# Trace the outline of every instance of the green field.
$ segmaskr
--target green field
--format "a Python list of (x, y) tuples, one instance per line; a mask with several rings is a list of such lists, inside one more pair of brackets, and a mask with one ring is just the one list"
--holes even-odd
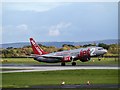
[[(46, 65), (49, 63), (45, 63), (36, 61), (32, 58), (2, 58), (2, 64), (36, 64), (34, 65), (40, 64), (38, 65), (42, 64), (40, 65)], [(83, 64), (81, 65), (88, 64), (92, 65), (96, 64), (100, 64), (104, 65), (109, 64), (116, 64), (117, 66), (118, 62), (118, 58), (114, 59), (116, 58), (102, 58), (101, 61), (98, 61), (98, 58), (92, 58), (90, 61), (86, 62), (82, 62), (78, 60), (77, 63), (79, 65)], [(71, 66), (71, 62), (67, 63), (65, 64), (70, 64)], [(60, 64), (61, 63), (57, 63), (59, 66)], [(94, 59), (94, 63), (93, 61)], [(52, 64), (53, 64), (53, 63), (52, 62)], [(55, 64), (56, 64), (56, 63), (55, 63)]]
[[(62, 81), (65, 81), (67, 85), (68, 84), (87, 84), (85, 83), (89, 80), (92, 84), (118, 84), (118, 70), (65, 70), (63, 71), (51, 71), (37, 72), (33, 72), (15, 73), (3, 73), (2, 76), (3, 86), (1, 87), (13, 88), (30, 87), (36, 85), (60, 85)], [(2, 58), (2, 64), (25, 64), (44, 65), (48, 65), (48, 63), (44, 63), (35, 61), (33, 58)], [(77, 65), (113, 65), (118, 65), (118, 59), (112, 58), (104, 58), (100, 61), (98, 61), (98, 58), (92, 58), (90, 61), (86, 62), (77, 61)], [(67, 65), (71, 65), (71, 62), (67, 63), (65, 64)], [(55, 63), (56, 66), (56, 64), (60, 65), (60, 63)], [(94, 59), (94, 63), (93, 61)]]
[(87, 84), (85, 83), (89, 80), (91, 84), (118, 84), (118, 70), (64, 70), (62, 71), (48, 71), (34, 72), (30, 72), (14, 73), (3, 73), (2, 76), (2, 82), (3, 86), (2, 87), (10, 88), (14, 88), (29, 87), (36, 85), (60, 85), (62, 81), (65, 81), (67, 85), (68, 84)]

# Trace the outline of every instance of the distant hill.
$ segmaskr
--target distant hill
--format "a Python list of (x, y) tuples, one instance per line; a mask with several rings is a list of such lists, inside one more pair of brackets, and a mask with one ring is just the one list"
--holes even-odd
[[(81, 42), (38, 42), (36, 43), (41, 44), (47, 46), (54, 46), (58, 48), (62, 47), (63, 44), (78, 45), (82, 45), (89, 44), (97, 43), (95, 44), (101, 43), (110, 44), (114, 44), (118, 43), (118, 40), (116, 39), (110, 39), (108, 40), (101, 40), (95, 41)], [(12, 43), (0, 44), (0, 47), (5, 48), (11, 47), (16, 48), (22, 48), (24, 46), (30, 45), (30, 43), (28, 42), (22, 42), (18, 43)]]

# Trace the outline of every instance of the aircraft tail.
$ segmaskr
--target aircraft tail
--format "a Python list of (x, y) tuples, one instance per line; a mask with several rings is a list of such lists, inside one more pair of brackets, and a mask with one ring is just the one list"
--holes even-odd
[(33, 39), (34, 38), (30, 38), (30, 41), (34, 54), (39, 55), (48, 54), (48, 53), (42, 50), (39, 46)]

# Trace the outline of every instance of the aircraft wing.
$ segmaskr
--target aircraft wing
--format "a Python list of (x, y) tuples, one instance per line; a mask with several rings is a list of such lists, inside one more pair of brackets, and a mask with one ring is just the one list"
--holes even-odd
[(69, 55), (71, 54), (63, 55), (54, 55), (54, 53), (50, 53), (48, 54), (43, 55), (31, 54), (35, 57), (39, 57), (50, 58), (61, 59), (65, 57), (76, 57), (74, 56)]
[(41, 57), (48, 58), (52, 58), (61, 59), (65, 56), (43, 56)]
[(57, 56), (49, 54), (42, 55), (32, 54), (31, 55), (31, 56), (36, 57), (41, 57), (52, 58), (56, 58), (54, 57), (58, 58), (62, 58), (64, 56)]

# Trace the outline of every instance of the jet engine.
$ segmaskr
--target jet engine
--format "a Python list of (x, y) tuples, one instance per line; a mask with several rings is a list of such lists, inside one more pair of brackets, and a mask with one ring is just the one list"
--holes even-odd
[(64, 56), (62, 60), (64, 62), (69, 62), (73, 59), (69, 56)]
[(81, 50), (79, 54), (78, 55), (78, 59), (79, 57), (80, 61), (85, 62), (90, 60), (90, 49), (86, 50)]

